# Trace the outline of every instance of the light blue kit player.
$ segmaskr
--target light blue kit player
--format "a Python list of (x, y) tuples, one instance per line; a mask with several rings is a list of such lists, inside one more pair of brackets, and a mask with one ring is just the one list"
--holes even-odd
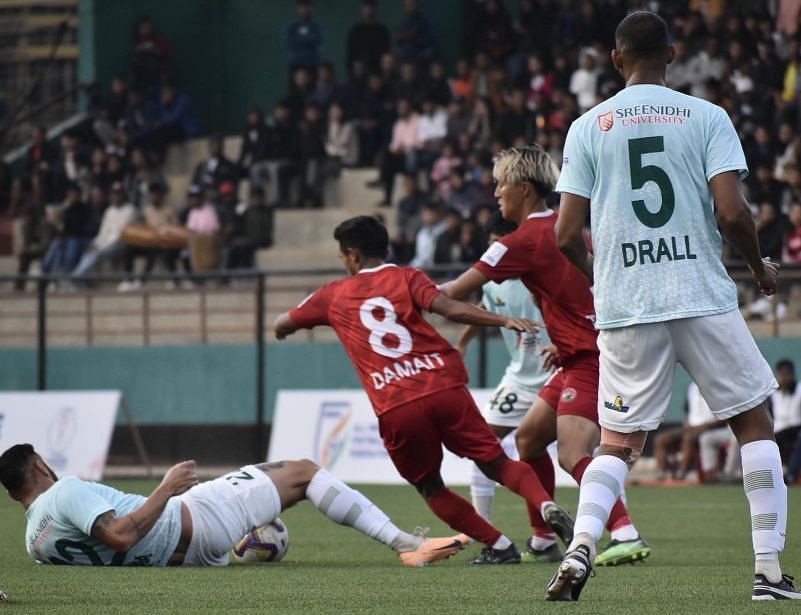
[[(561, 251), (593, 281), (600, 362), (598, 410), (602, 429), (600, 450), (587, 469), (581, 485), (573, 542), (545, 592), (549, 600), (576, 600), (590, 575), (597, 541), (631, 467), (642, 451), (648, 432), (657, 429), (669, 404), (677, 362), (685, 366), (717, 420), (726, 420), (740, 443), (745, 492), (750, 506), (752, 544), (755, 557), (753, 600), (800, 599), (801, 595), (780, 568), (779, 553), (784, 549), (787, 517), (787, 492), (766, 401), (778, 386), (739, 311), (735, 286), (721, 260), (722, 232), (747, 262), (763, 294), (774, 294), (779, 265), (761, 257), (752, 214), (742, 194), (741, 178), (747, 173), (746, 160), (736, 131), (725, 110), (707, 101), (673, 91), (665, 86), (666, 67), (676, 55), (663, 20), (653, 12), (640, 11), (629, 14), (617, 27), (612, 62), (627, 83), (624, 90), (582, 115), (569, 129), (557, 192), (562, 193), (556, 241)], [(589, 211), (594, 255), (590, 255), (581, 233)]]
[(428, 538), (403, 532), (370, 500), (309, 460), (281, 461), (246, 466), (210, 481), (198, 483), (195, 461), (185, 461), (170, 468), (159, 485), (149, 497), (125, 493), (110, 487), (68, 476), (60, 479), (30, 444), (17, 444), (0, 455), (0, 481), (12, 498), (22, 504), (27, 518), (25, 545), (30, 556), (41, 564), (113, 566), (222, 566), (228, 564), (229, 552), (251, 530), (271, 522), (284, 510), (306, 498), (334, 523), (351, 527), (391, 548), (406, 566), (420, 566), (449, 557), (464, 547), (465, 543), (455, 538)]

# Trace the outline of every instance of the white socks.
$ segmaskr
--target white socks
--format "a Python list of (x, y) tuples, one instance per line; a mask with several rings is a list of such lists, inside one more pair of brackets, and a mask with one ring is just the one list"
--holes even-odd
[[(495, 481), (488, 478), (473, 464), (471, 476), (471, 494), (473, 506), (481, 517), (491, 523), (493, 501), (496, 485)], [(518, 457), (516, 449), (515, 438), (516, 430), (506, 435), (501, 441), (501, 445), (508, 457), (515, 459)]]
[(787, 517), (787, 490), (783, 480), (782, 468), (778, 446), (773, 440), (761, 440), (748, 443), (741, 447), (741, 453), (744, 489), (749, 502), (751, 517), (753, 547), (755, 555), (755, 573), (764, 574), (772, 584), (781, 581), (781, 570), (779, 564), (778, 555), (784, 549)]
[(589, 536), (593, 539), (592, 548), (602, 535), (611, 511), (616, 501), (623, 491), (623, 486), (628, 473), (628, 468), (625, 462), (615, 456), (607, 455), (601, 455), (592, 460), (585, 472), (581, 481), (579, 502), (574, 530), (574, 540), (567, 550), (572, 550), (580, 542), (585, 542)]
[(628, 525), (621, 527), (610, 532), (611, 540), (626, 541), (634, 540), (638, 538), (639, 534), (636, 528), (633, 524), (628, 524)]
[(422, 539), (402, 531), (392, 523), (387, 515), (358, 491), (351, 488), (324, 469), (320, 469), (314, 476), (307, 487), (306, 498), (313, 503), (317, 509), (335, 523), (353, 528), (377, 540), (399, 552), (415, 550), (420, 544)]

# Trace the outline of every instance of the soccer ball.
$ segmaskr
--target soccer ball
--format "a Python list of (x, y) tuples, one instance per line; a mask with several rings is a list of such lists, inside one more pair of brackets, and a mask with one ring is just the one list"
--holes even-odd
[(275, 563), (281, 560), (287, 553), (289, 546), (289, 536), (287, 528), (279, 517), (271, 522), (250, 531), (230, 552), (231, 563), (246, 564), (269, 563)]

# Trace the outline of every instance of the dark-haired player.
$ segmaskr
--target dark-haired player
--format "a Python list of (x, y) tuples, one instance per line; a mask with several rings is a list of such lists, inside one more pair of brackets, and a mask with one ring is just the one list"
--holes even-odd
[[(520, 458), (529, 464), (552, 495), (554, 491), (554, 467), (546, 448), (556, 439), (559, 464), (580, 483), (600, 438), (597, 410), (598, 382), (598, 355), (592, 298), (588, 280), (557, 250), (554, 227), (558, 215), (547, 206), (545, 199), (555, 185), (558, 172), (547, 153), (537, 145), (525, 148), (505, 150), (495, 157), (493, 174), (497, 182), (496, 194), (503, 217), (518, 224), (518, 229), (492, 245), (475, 266), (442, 288), (452, 298), (465, 298), (491, 281), (498, 282), (519, 279), (537, 300), (550, 338), (557, 350), (559, 369), (546, 383), (518, 428), (516, 440)], [(639, 535), (630, 518), (624, 502), (620, 498), (607, 524), (613, 539), (598, 564), (613, 565), (642, 560), (650, 554), (650, 547)], [(529, 509), (529, 513), (535, 532), (527, 546), (531, 556), (540, 558), (551, 545), (541, 531), (536, 510)]]
[[(736, 289), (721, 261), (721, 230), (747, 261), (764, 295), (774, 294), (779, 266), (761, 257), (752, 215), (742, 194), (741, 177), (748, 171), (740, 141), (725, 111), (711, 103), (670, 90), (665, 85), (666, 68), (676, 55), (663, 20), (654, 13), (642, 11), (629, 14), (617, 27), (612, 61), (627, 83), (625, 89), (577, 119), (568, 133), (558, 190), (562, 195), (557, 238), (560, 249), (593, 281), (601, 357), (598, 408), (602, 429), (601, 452), (591, 463), (582, 482), (574, 542), (547, 588), (548, 600), (577, 600), (590, 572), (596, 543), (633, 462), (640, 456), (648, 432), (657, 428), (669, 403), (677, 361), (685, 367), (718, 420), (727, 420), (740, 443), (745, 489), (750, 508), (755, 563), (754, 600), (799, 599), (801, 595), (781, 569), (778, 556), (785, 543), (787, 500), (780, 459), (765, 402), (777, 385), (768, 364), (761, 355), (738, 309)], [(591, 214), (594, 256), (589, 254), (581, 234), (588, 210)]]
[[(275, 322), (276, 337), (280, 340), (299, 329), (325, 325), (332, 326), (348, 352), (378, 417), (380, 431), (384, 444), (399, 474), (416, 487), (434, 513), (450, 526), (485, 545), (475, 564), (519, 563), (521, 557), (513, 542), (482, 518), (466, 500), (445, 486), (440, 474), (443, 445), (458, 455), (475, 461), (485, 474), (525, 498), (528, 505), (542, 511), (557, 532), (568, 538), (574, 521), (556, 504), (527, 465), (508, 458), (480, 413), (466, 387), (468, 377), (460, 354), (427, 323), (421, 311), (431, 311), (458, 323), (503, 327), (522, 332), (533, 332), (541, 323), (497, 315), (445, 297), (421, 270), (384, 263), (389, 243), (386, 227), (372, 217), (359, 216), (341, 223), (333, 233), (339, 243), (341, 260), (350, 276), (323, 286), (288, 313), (280, 315)], [(404, 561), (416, 559), (416, 555), (402, 556)]]
[(403, 532), (370, 500), (309, 460), (283, 461), (245, 466), (214, 480), (198, 484), (195, 461), (185, 461), (170, 468), (159, 485), (149, 497), (125, 493), (110, 487), (69, 476), (60, 479), (30, 444), (18, 444), (7, 449), (0, 457), (0, 481), (11, 497), (23, 506), (27, 520), (26, 545), (29, 555), (41, 564), (109, 566), (222, 566), (228, 564), (228, 551), (253, 529), (273, 521), (280, 512), (306, 498), (332, 522), (351, 527), (381, 542), (401, 555), (404, 564), (416, 565), (450, 556), (464, 546), (454, 538), (425, 538)]

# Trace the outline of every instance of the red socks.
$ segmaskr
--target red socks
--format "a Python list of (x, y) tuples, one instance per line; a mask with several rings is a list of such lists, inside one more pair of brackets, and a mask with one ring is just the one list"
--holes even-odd
[[(542, 456), (524, 461), (533, 469), (539, 480), (543, 488), (547, 493), (552, 501), (555, 496), (555, 472), (553, 462), (550, 455), (546, 452)], [(527, 503), (531, 525), (534, 531), (534, 535), (546, 539), (554, 539), (555, 535), (552, 529), (543, 519), (540, 512), (540, 508), (534, 505)]]
[(448, 488), (442, 488), (426, 500), (429, 507), (437, 516), (455, 530), (464, 534), (488, 546), (495, 544), (502, 534), (478, 514), (470, 503), (459, 495)]

